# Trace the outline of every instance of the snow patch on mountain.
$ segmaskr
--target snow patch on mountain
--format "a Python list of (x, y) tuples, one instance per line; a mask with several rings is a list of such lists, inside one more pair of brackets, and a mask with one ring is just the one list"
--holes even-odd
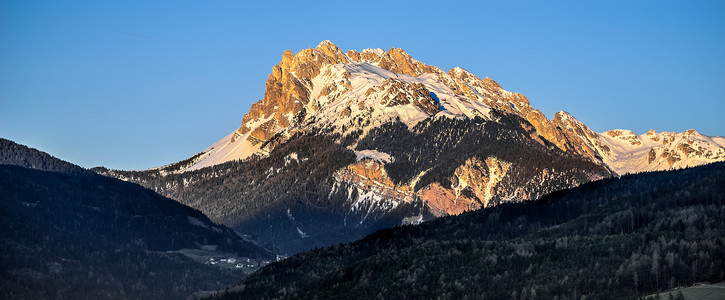
[(260, 145), (252, 145), (247, 139), (249, 133), (238, 137), (239, 133), (235, 131), (231, 133), (202, 151), (204, 153), (196, 163), (184, 170), (185, 171), (197, 170), (202, 168), (219, 164), (234, 160), (238, 160), (247, 158), (256, 153), (260, 150)]
[(298, 233), (302, 238), (306, 238), (310, 236), (309, 235), (301, 230), (299, 227), (296, 227)]
[(365, 158), (370, 158), (379, 162), (384, 163), (390, 163), (394, 160), (393, 159), (389, 154), (375, 150), (363, 150), (359, 151), (355, 151), (355, 156), (356, 154), (357, 161), (359, 161)]

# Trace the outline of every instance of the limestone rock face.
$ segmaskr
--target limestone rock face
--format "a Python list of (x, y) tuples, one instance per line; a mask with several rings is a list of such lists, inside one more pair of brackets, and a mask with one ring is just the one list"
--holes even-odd
[(421, 189), (420, 194), (421, 198), (425, 200), (427, 205), (431, 212), (436, 216), (453, 215), (457, 215), (470, 210), (474, 210), (481, 207), (480, 203), (477, 202), (471, 198), (457, 196), (453, 190), (442, 187), (439, 183), (433, 183)]
[[(289, 50), (283, 52), (282, 59), (278, 65), (274, 66), (272, 71), (267, 80), (265, 94), (263, 99), (252, 105), (250, 112), (244, 115), (241, 127), (236, 131), (243, 135), (254, 128), (255, 132), (248, 138), (252, 144), (266, 141), (280, 131), (292, 125), (295, 116), (300, 113), (310, 100), (310, 93), (313, 87), (311, 79), (318, 75), (323, 65), (348, 62), (347, 56), (335, 45), (326, 41), (314, 48), (302, 50), (295, 55)], [(270, 120), (265, 122), (263, 126), (253, 128), (249, 124), (259, 120)]]
[(398, 185), (394, 184), (385, 171), (383, 164), (377, 161), (370, 159), (365, 159), (353, 164), (349, 165), (344, 169), (337, 171), (334, 175), (337, 181), (349, 183), (356, 187), (359, 193), (369, 197), (359, 197), (356, 201), (366, 201), (374, 198), (383, 199), (394, 199), (405, 202), (412, 202), (415, 198), (415, 194), (408, 185)]
[(399, 105), (413, 104), (421, 110), (429, 115), (433, 115), (439, 111), (439, 107), (437, 103), (432, 97), (430, 93), (423, 84), (417, 83), (406, 83), (402, 81), (391, 78), (388, 78), (382, 85), (371, 88), (366, 92), (366, 96), (376, 92), (382, 92), (383, 94), (380, 101), (380, 104), (388, 107), (401, 106)]
[(482, 80), (476, 76), (462, 68), (457, 67), (450, 70), (447, 74), (452, 78), (452, 82), (448, 83), (455, 92), (470, 99), (474, 99), (482, 102), (497, 110), (508, 113), (519, 114), (525, 117), (525, 112), (518, 111), (521, 109), (530, 109), (528, 99), (521, 94), (513, 93), (503, 90), (499, 84), (493, 80), (487, 77)]
[(641, 145), (641, 141), (638, 135), (634, 134), (632, 131), (628, 130), (613, 130), (606, 132), (606, 134), (611, 137), (616, 138), (620, 140), (625, 141), (630, 144), (635, 146), (637, 145)]
[[(537, 188), (537, 182), (559, 178), (567, 174), (547, 169), (544, 169), (523, 186), (500, 186), (512, 170), (516, 168), (512, 163), (501, 160), (495, 157), (488, 157), (484, 161), (474, 157), (465, 161), (462, 165), (458, 166), (450, 179), (452, 183), (450, 187), (446, 187), (437, 182), (426, 185), (416, 192), (413, 188), (417, 180), (406, 183), (395, 184), (386, 173), (383, 162), (371, 159), (363, 159), (335, 173), (335, 177), (338, 182), (352, 184), (358, 194), (358, 198), (351, 198), (354, 207), (369, 207), (369, 203), (381, 203), (394, 198), (395, 202), (385, 203), (393, 208), (398, 203), (410, 203), (420, 199), (434, 216), (455, 215), (493, 205), (506, 199), (518, 201), (533, 199), (548, 191)], [(494, 204), (493, 199), (498, 199)]]
[[(282, 59), (273, 69), (267, 80), (264, 98), (253, 104), (249, 112), (243, 116), (242, 124), (237, 131), (239, 136), (244, 135), (253, 130), (255, 132), (247, 138), (253, 145), (263, 142), (291, 126), (298, 125), (300, 114), (311, 100), (312, 93), (316, 86), (313, 80), (326, 65), (357, 63), (368, 63), (397, 74), (402, 74), (417, 77), (427, 73), (436, 74), (445, 74), (442, 70), (417, 61), (402, 49), (392, 48), (387, 52), (380, 49), (365, 49), (362, 53), (352, 50), (343, 53), (337, 46), (328, 41), (324, 41), (314, 48), (304, 49), (295, 54), (288, 50), (283, 52)], [(393, 106), (403, 103), (412, 103), (428, 114), (438, 113), (438, 105), (423, 84), (409, 84), (389, 78), (383, 85), (393, 86), (386, 97), (386, 105)], [(323, 97), (337, 92), (338, 96), (350, 88), (349, 75), (348, 71), (347, 81), (334, 84), (323, 82), (319, 84), (327, 84), (319, 95)], [(256, 127), (260, 120), (264, 121), (264, 128)], [(319, 109), (319, 105), (313, 105), (313, 109)]]
[(539, 135), (555, 145), (562, 150), (567, 151), (572, 151), (575, 147), (569, 143), (569, 141), (565, 135), (557, 126), (554, 121), (550, 120), (540, 111), (530, 106), (530, 102), (524, 95), (517, 93), (512, 93), (505, 90), (496, 82), (488, 77), (481, 79), (459, 67), (450, 70), (449, 73), (454, 82), (454, 90), (463, 96), (483, 102), (496, 110), (521, 116), (533, 125)]
[(475, 210), (487, 206), (488, 202), (496, 193), (495, 188), (506, 175), (512, 164), (500, 160), (494, 157), (490, 157), (483, 161), (473, 158), (468, 160), (456, 169), (452, 180), (454, 185), (450, 188), (446, 188), (437, 183), (430, 184), (414, 193), (413, 188), (414, 182), (396, 185), (385, 172), (384, 163), (370, 159), (364, 159), (343, 169), (336, 172), (334, 177), (340, 182), (351, 183), (357, 189), (357, 193), (363, 195), (355, 201), (362, 202), (376, 201), (374, 199), (396, 199), (403, 202), (409, 203), (417, 199), (421, 199), (435, 216), (454, 215), (471, 210)]
[(494, 157), (489, 157), (484, 161), (474, 158), (469, 159), (462, 165), (457, 168), (454, 173), (453, 188), (457, 197), (468, 197), (476, 200), (471, 202), (476, 204), (476, 208), (484, 207), (488, 205), (489, 201), (495, 194), (495, 187), (504, 177), (508, 171), (511, 164), (500, 160)]
[(556, 127), (554, 123), (547, 119), (540, 111), (535, 109), (536, 110), (530, 110), (528, 114), (526, 115), (526, 119), (534, 126), (539, 134), (546, 139), (554, 144), (560, 149), (566, 151), (571, 150), (572, 146), (569, 142), (565, 135), (562, 133), (560, 129)]
[(657, 158), (657, 154), (654, 148), (651, 148), (648, 154), (648, 159), (647, 157), (648, 164), (650, 164)]
[(437, 183), (430, 184), (417, 192), (412, 191), (414, 183), (395, 185), (385, 171), (383, 163), (370, 159), (365, 159), (336, 172), (334, 177), (340, 182), (351, 183), (357, 189), (357, 193), (363, 195), (355, 201), (360, 202), (367, 202), (382, 199), (395, 199), (399, 201), (410, 203), (416, 199), (421, 199), (435, 216), (454, 215), (470, 210), (475, 210), (485, 206), (494, 194), (494, 188), (506, 174), (510, 165), (492, 157), (483, 162), (477, 159), (470, 159), (456, 169), (454, 177), (455, 185), (451, 188), (446, 188)]

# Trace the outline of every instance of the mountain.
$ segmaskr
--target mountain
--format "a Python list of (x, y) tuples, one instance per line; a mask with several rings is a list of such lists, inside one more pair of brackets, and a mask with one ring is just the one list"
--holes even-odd
[(218, 289), (243, 277), (243, 273), (230, 271), (197, 262), (181, 253), (204, 253), (208, 255), (227, 255), (271, 260), (275, 257), (271, 252), (243, 239), (228, 227), (215, 224), (199, 211), (162, 196), (138, 185), (99, 175), (53, 157), (49, 154), (0, 138), (0, 220), (3, 230), (0, 240), (0, 294), (2, 299), (69, 299), (136, 298), (175, 299), (188, 297), (197, 292)]
[[(647, 142), (624, 147), (619, 137), (595, 132), (566, 112), (559, 112), (551, 120), (532, 106), (524, 95), (507, 91), (489, 77), (481, 79), (459, 66), (448, 71), (417, 61), (402, 49), (370, 49), (344, 52), (328, 40), (313, 48), (305, 49), (295, 54), (287, 50), (269, 75), (264, 96), (243, 117), (241, 126), (208, 148), (181, 162), (145, 171), (94, 170), (102, 174), (135, 182), (202, 211), (212, 219), (278, 246), (281, 251), (289, 253), (356, 239), (381, 228), (413, 223), (508, 202), (534, 200), (547, 193), (626, 173), (675, 168), (725, 160), (725, 148), (718, 144), (723, 138), (690, 135), (662, 145)], [(648, 153), (652, 148), (655, 158), (650, 163)]]
[(639, 174), (602, 180), (551, 194), (534, 201), (504, 204), (458, 215), (440, 218), (417, 225), (381, 230), (357, 242), (307, 251), (268, 266), (234, 286), (216, 295), (213, 299), (368, 299), (373, 298), (530, 299), (635, 299), (651, 293), (698, 282), (719, 282), (725, 279), (725, 193), (725, 162), (682, 170)]
[[(386, 52), (381, 49), (366, 49), (359, 53), (353, 50), (344, 53), (329, 41), (324, 41), (315, 48), (303, 50), (294, 55), (288, 50), (283, 53), (282, 61), (274, 67), (267, 81), (264, 99), (252, 105), (249, 113), (245, 114), (240, 128), (195, 156), (182, 170), (191, 170), (248, 157), (255, 154), (266, 154), (280, 141), (299, 131), (319, 130), (336, 132), (342, 136), (351, 134), (360, 136), (388, 121), (398, 119), (410, 127), (430, 117), (467, 118), (479, 117), (492, 121), (491, 110), (519, 116), (533, 125), (537, 134), (562, 150), (580, 154), (595, 162), (606, 165), (621, 174), (680, 168), (725, 160), (725, 138), (703, 136), (691, 129), (684, 133), (657, 133), (652, 130), (632, 140), (632, 131), (616, 130), (597, 134), (567, 112), (559, 111), (551, 121), (532, 106), (524, 95), (504, 90), (498, 83), (488, 77), (481, 79), (462, 68), (456, 67), (447, 72), (414, 59), (402, 49), (393, 48)], [(659, 159), (649, 159), (649, 151), (654, 148)], [(645, 139), (652, 142), (640, 143)], [(642, 157), (642, 150), (648, 154)]]

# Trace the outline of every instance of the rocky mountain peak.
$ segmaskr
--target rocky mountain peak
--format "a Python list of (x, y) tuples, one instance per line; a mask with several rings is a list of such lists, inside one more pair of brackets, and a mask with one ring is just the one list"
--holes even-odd
[[(267, 81), (264, 98), (253, 105), (248, 113), (243, 117), (242, 124), (229, 141), (234, 142), (248, 134), (246, 138), (251, 144), (250, 149), (262, 144), (281, 131), (293, 126), (306, 117), (308, 113), (320, 110), (320, 101), (315, 101), (311, 107), (307, 107), (310, 102), (312, 93), (317, 89), (324, 89), (317, 96), (327, 96), (334, 92), (338, 96), (350, 88), (349, 76), (339, 82), (314, 81), (324, 66), (339, 64), (347, 65), (356, 64), (369, 64), (394, 73), (386, 76), (392, 76), (399, 74), (417, 77), (427, 73), (440, 75), (445, 73), (439, 69), (422, 63), (412, 58), (410, 54), (399, 48), (392, 48), (387, 52), (381, 49), (366, 49), (361, 52), (353, 50), (343, 52), (331, 41), (323, 41), (314, 48), (303, 49), (295, 54), (290, 50), (284, 51), (280, 62), (274, 67)], [(438, 105), (423, 85), (407, 84), (402, 86), (413, 89), (406, 93), (398, 93), (397, 97), (408, 97), (404, 102), (401, 98), (388, 103), (415, 103), (416, 107), (429, 114), (438, 112)], [(418, 97), (412, 100), (410, 93)], [(349, 115), (350, 109), (342, 115)]]
[(252, 105), (250, 112), (244, 115), (241, 126), (230, 140), (234, 142), (240, 137), (252, 131), (247, 139), (254, 147), (268, 140), (280, 130), (293, 124), (310, 100), (310, 94), (313, 88), (312, 78), (316, 77), (324, 65), (349, 62), (348, 57), (335, 45), (329, 41), (323, 41), (315, 48), (304, 49), (295, 54), (290, 50), (284, 51), (280, 63), (275, 66), (267, 80), (265, 94), (263, 99)]
[(334, 43), (329, 40), (323, 40), (318, 44), (316, 48), (328, 47), (332, 47), (337, 48), (337, 47)]
[(683, 135), (685, 138), (701, 136), (701, 134), (695, 130), (693, 129), (687, 129), (683, 134)]
[(569, 149), (591, 160), (596, 162), (600, 160), (600, 156), (596, 147), (596, 141), (599, 135), (569, 113), (565, 111), (560, 111), (556, 113), (552, 122), (555, 127), (565, 136)]
[(470, 72), (459, 66), (457, 66), (455, 67), (450, 69), (448, 73), (449, 75), (453, 77), (462, 78), (465, 76), (474, 76)]

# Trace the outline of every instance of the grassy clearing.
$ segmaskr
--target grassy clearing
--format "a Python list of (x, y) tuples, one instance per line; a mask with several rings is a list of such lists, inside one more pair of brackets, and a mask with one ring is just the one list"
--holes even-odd
[[(272, 261), (241, 257), (237, 257), (234, 254), (216, 251), (216, 247), (211, 247), (214, 245), (205, 245), (198, 249), (182, 249), (174, 251), (168, 251), (171, 253), (178, 253), (190, 258), (196, 262), (204, 264), (211, 264), (211, 258), (215, 259), (216, 261), (213, 265), (220, 268), (230, 270), (243, 272), (248, 275), (254, 272), (263, 266), (271, 262)], [(221, 262), (221, 258), (234, 258), (237, 260), (233, 263)], [(246, 266), (242, 268), (236, 268), (237, 262), (243, 263)], [(248, 267), (249, 264), (253, 267)]]
[(699, 283), (690, 287), (674, 289), (661, 293), (648, 296), (645, 299), (657, 299), (656, 296), (659, 295), (661, 299), (665, 300), (670, 299), (676, 299), (678, 292), (681, 292), (685, 300), (720, 300), (725, 299), (725, 282), (721, 282), (715, 284)]

